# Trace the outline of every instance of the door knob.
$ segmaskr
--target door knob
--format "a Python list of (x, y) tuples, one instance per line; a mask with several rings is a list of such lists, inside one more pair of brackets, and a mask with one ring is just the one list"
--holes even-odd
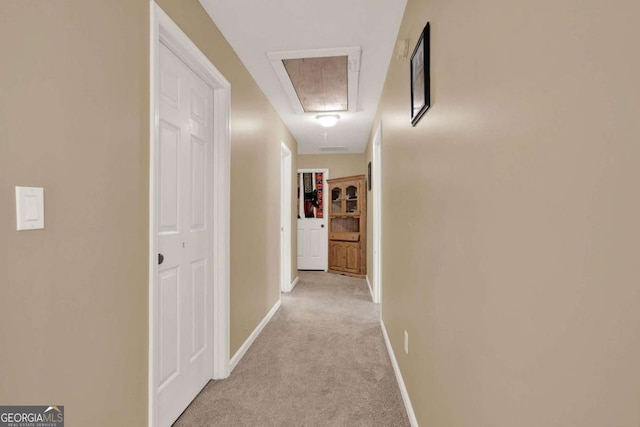
[(321, 228), (324, 228), (325, 227), (324, 224), (321, 224)]
[(164, 258), (163, 254), (159, 253), (158, 256), (158, 263), (159, 265), (163, 263), (164, 259)]

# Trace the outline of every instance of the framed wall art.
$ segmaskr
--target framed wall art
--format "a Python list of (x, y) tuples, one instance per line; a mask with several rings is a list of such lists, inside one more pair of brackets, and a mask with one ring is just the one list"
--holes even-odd
[(430, 107), (430, 25), (428, 21), (422, 32), (411, 57), (410, 64), (411, 100), (411, 123), (414, 127)]

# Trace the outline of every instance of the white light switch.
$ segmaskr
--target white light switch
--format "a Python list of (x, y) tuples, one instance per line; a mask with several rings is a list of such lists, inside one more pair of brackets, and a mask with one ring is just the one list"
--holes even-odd
[(16, 205), (17, 227), (17, 231), (27, 230), (44, 229), (44, 189), (40, 187), (16, 187)]

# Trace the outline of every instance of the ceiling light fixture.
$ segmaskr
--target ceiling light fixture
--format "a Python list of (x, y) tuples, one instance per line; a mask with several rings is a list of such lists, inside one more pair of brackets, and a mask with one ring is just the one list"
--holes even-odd
[(320, 122), (321, 126), (326, 127), (334, 127), (340, 117), (340, 115), (336, 114), (322, 114), (320, 115), (316, 115), (316, 119)]

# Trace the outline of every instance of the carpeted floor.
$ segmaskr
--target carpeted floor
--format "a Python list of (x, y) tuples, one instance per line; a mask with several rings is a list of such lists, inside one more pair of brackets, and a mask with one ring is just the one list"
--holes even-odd
[(300, 281), (292, 293), (282, 295), (282, 306), (240, 362), (229, 378), (219, 381), (211, 381), (174, 424), (180, 426), (410, 426), (379, 325), (379, 307), (371, 302), (368, 286), (364, 280), (326, 273), (300, 271)]

